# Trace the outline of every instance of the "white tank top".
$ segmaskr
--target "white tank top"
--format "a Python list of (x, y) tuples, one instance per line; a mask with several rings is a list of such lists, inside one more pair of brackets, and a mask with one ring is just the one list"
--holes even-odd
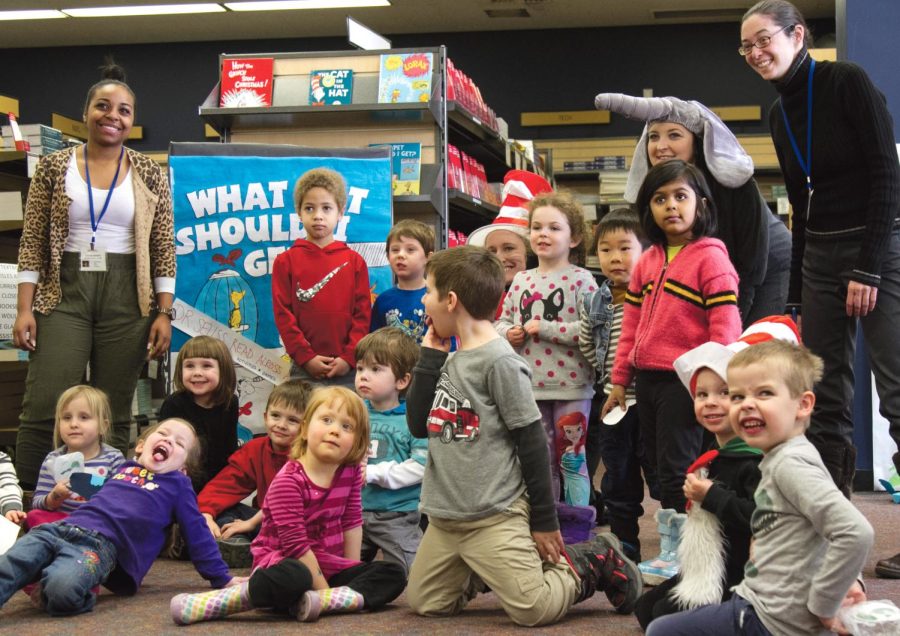
[[(113, 191), (108, 208), (97, 229), (96, 238), (96, 245), (112, 253), (131, 254), (135, 253), (134, 228), (134, 195), (131, 166), (124, 179)], [(72, 200), (69, 210), (69, 231), (64, 251), (75, 252), (89, 247), (92, 236), (92, 232), (86, 180), (79, 173), (75, 156), (73, 151), (66, 177), (66, 193)], [(109, 191), (92, 186), (95, 218), (99, 217)]]

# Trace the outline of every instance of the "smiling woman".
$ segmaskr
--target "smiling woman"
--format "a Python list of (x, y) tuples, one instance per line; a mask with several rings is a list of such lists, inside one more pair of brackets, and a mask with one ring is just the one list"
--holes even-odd
[(64, 390), (83, 381), (90, 361), (90, 383), (108, 394), (112, 409), (112, 444), (124, 452), (129, 446), (131, 402), (140, 371), (147, 357), (161, 357), (169, 347), (171, 310), (175, 280), (175, 254), (171, 196), (164, 172), (147, 157), (124, 147), (133, 123), (136, 100), (121, 68), (111, 63), (103, 69), (103, 78), (89, 89), (83, 113), (88, 139), (84, 145), (45, 156), (39, 163), (29, 189), (19, 253), (17, 315), (13, 331), (14, 344), (31, 354), (16, 449), (17, 472), (24, 488), (33, 488), (42, 457), (50, 450), (55, 402)]

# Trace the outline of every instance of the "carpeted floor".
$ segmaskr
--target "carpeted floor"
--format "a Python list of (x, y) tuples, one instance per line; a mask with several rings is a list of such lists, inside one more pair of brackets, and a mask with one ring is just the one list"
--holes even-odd
[[(446, 619), (425, 619), (412, 614), (402, 596), (383, 612), (327, 616), (315, 624), (303, 625), (258, 610), (231, 617), (227, 620), (182, 627), (175, 626), (169, 615), (169, 599), (177, 593), (210, 589), (189, 563), (161, 559), (155, 563), (137, 596), (128, 598), (115, 596), (104, 590), (93, 612), (68, 619), (55, 619), (34, 608), (23, 593), (16, 594), (0, 612), (0, 632), (18, 636), (132, 634), (239, 634), (259, 630), (269, 634), (294, 634), (301, 628), (303, 634), (364, 634), (387, 633), (418, 634), (484, 634), (509, 632), (518, 629), (507, 618), (494, 594), (479, 596), (458, 616)], [(888, 599), (900, 606), (900, 580), (884, 580), (873, 577), (876, 560), (900, 552), (900, 506), (892, 503), (885, 493), (854, 494), (854, 502), (872, 523), (876, 533), (876, 544), (864, 570), (870, 599)], [(634, 617), (615, 615), (602, 593), (585, 603), (575, 606), (564, 620), (556, 625), (536, 629), (531, 633), (582, 634), (597, 636), (641, 633)], [(644, 554), (651, 555), (658, 546), (652, 515), (658, 505), (648, 498), (645, 502), (647, 513), (642, 521), (641, 535), (645, 543)]]

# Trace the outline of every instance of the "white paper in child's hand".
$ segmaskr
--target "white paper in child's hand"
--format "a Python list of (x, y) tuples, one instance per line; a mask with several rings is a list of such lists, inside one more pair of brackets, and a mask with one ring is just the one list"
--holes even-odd
[(80, 452), (77, 451), (57, 457), (52, 468), (52, 473), (55, 481), (58, 482), (68, 478), (69, 475), (74, 472), (84, 472), (84, 455)]
[[(615, 425), (624, 417), (627, 411), (619, 406), (617, 405), (608, 412), (602, 419), (603, 423), (607, 425)], [(632, 408), (636, 404), (636, 400), (632, 399), (627, 399), (626, 404), (627, 408)]]
[(4, 516), (0, 516), (0, 554), (5, 554), (15, 542), (18, 536), (20, 530), (20, 526), (10, 521)]

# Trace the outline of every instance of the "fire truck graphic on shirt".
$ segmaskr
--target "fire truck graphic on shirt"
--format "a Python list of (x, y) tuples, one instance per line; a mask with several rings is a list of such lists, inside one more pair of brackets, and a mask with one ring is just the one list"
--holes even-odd
[(467, 398), (450, 382), (449, 377), (446, 373), (442, 373), (437, 386), (435, 396), (429, 416), (427, 425), (429, 437), (438, 437), (444, 443), (450, 443), (456, 441), (475, 442), (479, 436), (479, 419)]

